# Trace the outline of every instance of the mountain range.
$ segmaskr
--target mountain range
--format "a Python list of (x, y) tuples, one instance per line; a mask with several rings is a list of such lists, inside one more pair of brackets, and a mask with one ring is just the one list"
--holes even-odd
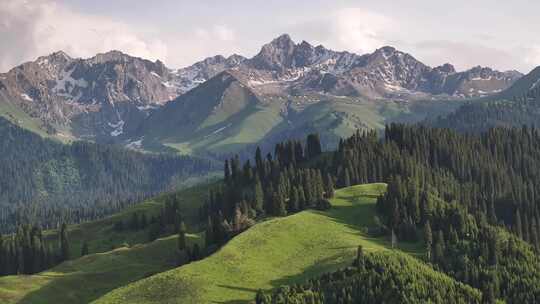
[[(328, 142), (335, 142), (338, 137), (350, 135), (357, 128), (380, 127), (390, 120), (418, 120), (456, 108), (461, 100), (491, 95), (504, 91), (523, 75), (515, 71), (499, 72), (486, 67), (477, 67), (458, 73), (451, 64), (429, 67), (408, 54), (387, 46), (368, 54), (358, 55), (353, 53), (335, 51), (303, 41), (297, 45), (286, 33), (264, 45), (258, 54), (251, 58), (235, 55), (225, 57), (218, 55), (177, 70), (168, 68), (159, 60), (154, 62), (113, 51), (86, 59), (74, 58), (60, 51), (16, 67), (0, 76), (0, 115), (29, 129), (64, 140), (79, 139), (121, 144), (131, 148), (154, 151), (172, 150), (188, 153), (217, 153), (236, 152), (249, 145), (277, 141), (287, 136), (301, 135), (309, 131), (321, 132)], [(451, 100), (443, 106), (439, 103)]]

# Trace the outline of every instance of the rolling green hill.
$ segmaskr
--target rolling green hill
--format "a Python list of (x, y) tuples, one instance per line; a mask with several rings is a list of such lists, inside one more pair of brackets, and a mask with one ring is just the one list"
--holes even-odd
[[(173, 193), (165, 194), (133, 206), (105, 219), (69, 226), (70, 254), (73, 259), (41, 273), (33, 275), (21, 275), (0, 277), (0, 303), (87, 303), (113, 289), (153, 274), (173, 268), (176, 264), (176, 255), (177, 235), (171, 235), (148, 243), (148, 229), (135, 231), (131, 230), (115, 231), (112, 226), (119, 221), (128, 222), (134, 213), (150, 216), (159, 214), (165, 200), (173, 196), (180, 198), (180, 209), (189, 231), (199, 231), (198, 210), (204, 201), (210, 184), (201, 184), (190, 188)], [(80, 257), (81, 247), (84, 240), (88, 241), (90, 255)], [(44, 238), (54, 241), (58, 238), (56, 230), (44, 231)], [(188, 243), (202, 242), (198, 233), (188, 234)]]
[(224, 154), (241, 151), (247, 146), (256, 145), (271, 147), (276, 143), (291, 138), (303, 138), (310, 133), (320, 133), (321, 137), (326, 145), (335, 145), (341, 137), (348, 137), (358, 129), (383, 129), (385, 124), (392, 122), (417, 122), (426, 118), (448, 113), (458, 107), (463, 101), (446, 101), (440, 100), (401, 102), (389, 100), (370, 100), (360, 97), (338, 97), (320, 94), (280, 96), (269, 96), (256, 94), (230, 74), (224, 73), (219, 75), (153, 113), (140, 128), (136, 137), (144, 137), (142, 144), (144, 149), (154, 151), (174, 151), (186, 154), (205, 155)]
[[(47, 271), (33, 275), (24, 275), (0, 277), (0, 302), (6, 304), (11, 303), (46, 304), (51, 303), (64, 304), (88, 303), (111, 290), (129, 283), (172, 268), (176, 265), (176, 252), (177, 236), (173, 235), (147, 244), (141, 244), (130, 247), (123, 247), (107, 252), (88, 255), (78, 259), (65, 262)], [(199, 242), (199, 237), (195, 235), (188, 235), (188, 243)]]
[[(87, 240), (90, 253), (95, 253), (106, 252), (112, 249), (126, 245), (133, 245), (147, 242), (148, 238), (148, 230), (131, 231), (133, 230), (115, 231), (113, 227), (115, 223), (120, 221), (127, 223), (131, 218), (134, 213), (140, 214), (144, 213), (149, 217), (159, 214), (164, 202), (168, 197), (173, 196), (180, 198), (180, 209), (185, 222), (190, 232), (198, 231), (199, 227), (198, 214), (199, 208), (205, 201), (210, 185), (204, 183), (174, 193), (164, 194), (135, 205), (111, 216), (103, 219), (75, 225), (68, 226), (68, 232), (70, 243), (70, 255), (72, 258), (79, 257), (83, 241)], [(50, 240), (54, 240), (58, 239), (58, 230), (50, 230), (44, 232), (44, 237)]]
[[(338, 190), (332, 202), (333, 208), (324, 212), (309, 210), (283, 218), (272, 219), (261, 223), (236, 237), (215, 254), (205, 259), (137, 282), (118, 289), (97, 300), (96, 303), (245, 303), (253, 299), (258, 288), (271, 289), (281, 285), (302, 282), (311, 277), (349, 265), (353, 259), (357, 246), (361, 245), (368, 251), (383, 251), (390, 250), (389, 240), (369, 236), (366, 232), (369, 227), (375, 226), (375, 198), (385, 191), (386, 184), (369, 184), (356, 186)], [(421, 254), (422, 244), (402, 244), (402, 250), (413, 255)]]

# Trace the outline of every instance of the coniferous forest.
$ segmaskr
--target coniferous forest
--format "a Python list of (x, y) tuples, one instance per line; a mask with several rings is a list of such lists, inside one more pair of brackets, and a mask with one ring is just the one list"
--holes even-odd
[(81, 142), (77, 142), (67, 145), (43, 138), (31, 132), (18, 127), (0, 117), (0, 155), (0, 225), (2, 232), (14, 232), (18, 225), (31, 224), (44, 228), (56, 228), (60, 222), (74, 223), (103, 217), (128, 205), (160, 192), (171, 189), (183, 179), (192, 176), (202, 175), (216, 168), (213, 162), (186, 156), (154, 155), (136, 152), (112, 146)]
[(515, 96), (509, 99), (497, 99), (493, 100), (469, 102), (460, 107), (454, 112), (426, 123), (432, 126), (453, 129), (461, 132), (480, 134), (479, 133), (485, 132), (494, 127), (520, 127), (523, 125), (539, 127), (540, 117), (540, 88), (535, 88), (522, 95)]
[(147, 304), (152, 303), (295, 304), (470, 304), (540, 304), (540, 41), (538, 37), (540, 1), (491, 1), (489, 5), (468, 1), (406, 1), (282, 1), (212, 1), (129, 1), (129, 7), (113, 1), (38, 1), (0, 0), (0, 304)]
[(333, 193), (334, 184), (338, 188), (361, 183), (388, 182), (388, 192), (378, 200), (377, 205), (383, 231), (395, 234), (400, 241), (422, 240), (426, 247), (425, 260), (438, 270), (465, 284), (480, 290), (488, 303), (500, 298), (510, 303), (535, 303), (540, 297), (539, 221), (540, 145), (540, 131), (527, 127), (511, 129), (495, 128), (478, 135), (464, 135), (451, 130), (393, 124), (386, 127), (383, 141), (373, 132), (360, 132), (340, 142), (336, 152), (321, 153), (316, 134), (309, 136), (305, 147), (298, 142), (291, 141), (276, 145), (275, 154), (264, 157), (257, 151), (254, 164), (248, 161), (241, 165), (235, 157), (225, 164), (225, 184), (221, 190), (210, 194), (210, 200), (200, 213), (208, 218), (208, 239), (219, 242), (245, 229), (250, 220), (263, 215), (282, 216), (308, 208), (326, 208), (325, 199)]

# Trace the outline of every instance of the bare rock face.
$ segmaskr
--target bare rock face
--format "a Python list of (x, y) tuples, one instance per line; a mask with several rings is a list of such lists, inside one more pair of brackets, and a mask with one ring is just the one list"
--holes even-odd
[(433, 95), (447, 95), (455, 98), (476, 97), (492, 94), (507, 88), (523, 75), (515, 71), (500, 72), (487, 68), (478, 67), (462, 72), (457, 72), (453, 66), (449, 64), (434, 68), (427, 66), (410, 55), (388, 46), (381, 48), (370, 54), (360, 55), (347, 52), (337, 52), (321, 46), (313, 46), (306, 41), (296, 44), (288, 35), (284, 34), (264, 45), (258, 54), (249, 59), (233, 60), (218, 56), (207, 59), (188, 68), (178, 71), (184, 75), (190, 75), (189, 88), (192, 88), (224, 70), (234, 70), (236, 76), (259, 94), (275, 94), (279, 95), (317, 93), (351, 96), (363, 96), (371, 98), (389, 98), (399, 96), (404, 98), (414, 95), (428, 96)]
[(173, 83), (176, 76), (159, 61), (153, 62), (139, 58), (129, 56), (118, 51), (113, 51), (87, 59), (75, 59), (62, 52), (58, 52), (21, 65), (0, 76), (3, 93), (33, 116), (39, 118), (45, 123), (53, 125), (63, 125), (71, 127), (75, 137), (94, 139), (121, 136), (126, 128), (134, 127), (140, 120), (144, 119), (149, 111), (175, 98), (184, 91)]

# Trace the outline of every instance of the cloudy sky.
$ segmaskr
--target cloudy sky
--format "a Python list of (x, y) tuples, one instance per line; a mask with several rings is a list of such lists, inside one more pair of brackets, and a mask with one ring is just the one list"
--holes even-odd
[(365, 1), (279, 0), (158, 0), (148, 1), (126, 0), (0, 0), (0, 73), (16, 65), (61, 49), (75, 57), (90, 57), (97, 53), (115, 49), (134, 55), (154, 60), (161, 59), (168, 67), (182, 67), (209, 56), (219, 54), (228, 55), (236, 53), (249, 57), (257, 53), (261, 45), (283, 33), (289, 33), (297, 43), (303, 40), (337, 50), (346, 50), (362, 54), (385, 45), (390, 45), (409, 53), (427, 64), (434, 66), (449, 62), (461, 70), (477, 65), (489, 66), (502, 70), (515, 69), (525, 73), (540, 64), (540, 18), (536, 17), (540, 9), (540, 1), (522, 0), (505, 1), (499, 0), (456, 0), (450, 1), (410, 0), (406, 1), (376, 0)]

